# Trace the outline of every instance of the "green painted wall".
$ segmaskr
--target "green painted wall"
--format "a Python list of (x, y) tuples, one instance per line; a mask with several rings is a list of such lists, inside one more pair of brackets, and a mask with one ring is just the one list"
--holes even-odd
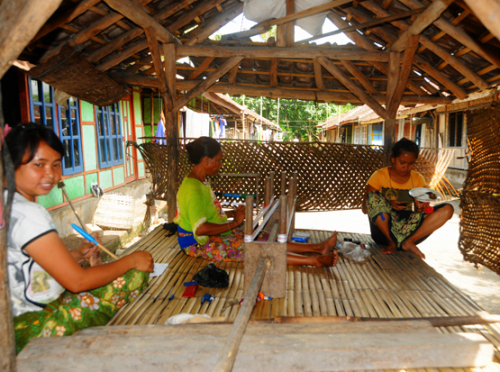
[(145, 137), (149, 137), (153, 136), (151, 134), (151, 129), (150, 125), (145, 125), (144, 128), (144, 135)]
[(81, 197), (85, 195), (85, 190), (84, 179), (83, 174), (82, 176), (78, 176), (70, 178), (64, 180), (66, 190), (70, 199), (72, 200), (76, 198)]
[[(144, 141), (140, 138), (144, 136), (143, 135), (142, 128), (138, 127), (136, 127), (136, 134), (137, 142), (138, 144), (142, 144), (143, 142)], [(138, 159), (143, 159), (141, 154), (138, 150), (137, 153)]]
[(91, 184), (97, 182), (98, 182), (98, 175), (97, 173), (94, 173), (86, 175), (86, 181), (87, 189), (85, 190), (86, 194), (92, 194), (91, 188)]
[(96, 136), (95, 127), (92, 125), (83, 125), (83, 139), (84, 157), (85, 171), (89, 171), (97, 169), (97, 157), (96, 140)]
[(122, 167), (118, 168), (113, 169), (113, 173), (114, 185), (116, 185), (123, 184), (125, 181), (124, 172), (124, 168)]
[(44, 196), (37, 197), (37, 202), (41, 205), (46, 208), (49, 208), (59, 204), (63, 203), (63, 196), (61, 188), (60, 190), (57, 186), (52, 189), (50, 193)]
[(98, 185), (104, 190), (113, 187), (112, 175), (112, 171), (110, 168), (109, 170), (103, 171), (99, 173), (100, 184)]
[(139, 178), (140, 177), (144, 177), (145, 175), (144, 162), (142, 162), (138, 163)]
[(141, 125), (143, 124), (141, 112), (141, 104), (140, 99), (141, 101), (140, 94), (140, 93), (134, 91), (133, 95), (133, 99), (135, 118), (135, 124), (137, 125)]
[(94, 106), (91, 104), (85, 101), (81, 100), (81, 119), (82, 121), (95, 122), (94, 110)]
[(144, 98), (143, 102), (144, 112), (143, 119), (144, 117), (144, 123), (151, 123), (151, 108), (150, 110), (151, 104), (151, 99), (149, 98)]

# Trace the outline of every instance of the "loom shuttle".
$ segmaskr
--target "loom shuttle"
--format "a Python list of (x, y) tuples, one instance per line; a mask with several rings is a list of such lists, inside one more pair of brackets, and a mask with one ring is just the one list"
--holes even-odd
[(90, 242), (94, 243), (95, 245), (99, 245), (99, 244), (96, 239), (80, 227), (75, 224), (71, 224), (71, 226), (87, 240)]

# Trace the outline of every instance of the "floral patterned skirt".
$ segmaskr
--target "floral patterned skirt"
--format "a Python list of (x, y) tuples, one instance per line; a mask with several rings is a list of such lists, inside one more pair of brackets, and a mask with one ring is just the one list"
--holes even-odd
[[(370, 191), (367, 197), (367, 210), (370, 222), (371, 235), (375, 242), (384, 246), (388, 244), (387, 238), (375, 224), (375, 219), (381, 214), (386, 212), (389, 216), (389, 227), (391, 239), (396, 243), (398, 250), (402, 249), (401, 245), (403, 241), (415, 233), (420, 227), (428, 215), (422, 212), (402, 211), (397, 211), (393, 209), (389, 201), (377, 191)], [(434, 211), (450, 204), (445, 203), (434, 206)], [(414, 242), (417, 244), (425, 240), (430, 234)]]
[[(212, 261), (235, 261), (240, 262), (244, 261), (244, 232), (242, 228), (238, 227), (230, 231), (231, 235), (221, 235), (209, 236), (209, 240), (203, 245), (197, 244), (184, 248), (183, 251), (188, 255), (194, 257), (200, 257), (208, 259)], [(258, 241), (264, 241), (268, 239), (269, 234), (263, 231), (257, 238)]]
[(105, 325), (123, 305), (134, 300), (142, 290), (146, 287), (149, 280), (149, 273), (142, 272), (135, 270), (131, 270), (107, 285), (87, 292), (73, 293), (67, 290), (56, 300), (48, 304), (43, 310), (36, 312), (27, 312), (13, 318), (14, 322), (17, 354), (21, 351), (33, 337), (42, 337), (69, 336), (77, 331), (88, 327)]

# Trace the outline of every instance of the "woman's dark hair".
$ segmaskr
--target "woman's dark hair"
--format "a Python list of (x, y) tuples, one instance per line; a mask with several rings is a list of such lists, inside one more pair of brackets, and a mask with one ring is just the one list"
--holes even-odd
[[(17, 169), (22, 165), (28, 163), (33, 159), (41, 141), (45, 142), (63, 157), (65, 152), (63, 145), (53, 130), (43, 125), (32, 123), (25, 123), (18, 125), (9, 131), (9, 132), (5, 138), (5, 142), (10, 153), (14, 168)], [(23, 164), (23, 158), (27, 150), (29, 153), (29, 158)]]
[(221, 150), (221, 146), (219, 142), (212, 138), (208, 137), (201, 137), (186, 145), (186, 149), (188, 153), (188, 158), (191, 163), (195, 165), (200, 163), (203, 157), (207, 156), (210, 158), (214, 158)]
[(414, 154), (416, 159), (418, 159), (419, 152), (419, 148), (417, 144), (414, 142), (405, 138), (402, 138), (402, 139), (395, 143), (392, 149), (391, 158), (396, 158), (400, 156), (403, 151), (406, 152), (412, 153)]

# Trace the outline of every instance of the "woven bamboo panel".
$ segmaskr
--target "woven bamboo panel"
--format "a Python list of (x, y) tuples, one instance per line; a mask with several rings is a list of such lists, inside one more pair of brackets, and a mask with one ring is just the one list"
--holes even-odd
[[(212, 187), (221, 201), (234, 202), (235, 198), (223, 194), (253, 194), (258, 193), (261, 198), (264, 194), (264, 178), (274, 171), (274, 187), (276, 196), (281, 188), (281, 173), (286, 172), (289, 176), (296, 171), (298, 177), (297, 200), (297, 211), (328, 211), (360, 208), (367, 181), (373, 172), (382, 167), (383, 148), (365, 145), (354, 145), (318, 142), (312, 143), (278, 142), (264, 143), (256, 141), (236, 140), (220, 140), (224, 154), (223, 163), (220, 174), (248, 173), (260, 175), (258, 186), (256, 187), (254, 178), (217, 176), (211, 180)], [(139, 145), (132, 143), (140, 150), (152, 176), (154, 199), (165, 200), (168, 181), (165, 176), (167, 172), (167, 147), (152, 143), (143, 143)], [(443, 177), (451, 159), (451, 152), (444, 150), (423, 149), (415, 167), (426, 179), (431, 187), (436, 188), (442, 184), (440, 192), (445, 193)], [(180, 144), (180, 166), (178, 178), (179, 184), (188, 173), (191, 167), (184, 149), (184, 144)]]
[(466, 261), (482, 264), (500, 274), (500, 140), (500, 105), (494, 104), (489, 107), (473, 111), (467, 111), (467, 133), (470, 157), (468, 174), (464, 186), (463, 195), (461, 201), (462, 217), (459, 247)]

